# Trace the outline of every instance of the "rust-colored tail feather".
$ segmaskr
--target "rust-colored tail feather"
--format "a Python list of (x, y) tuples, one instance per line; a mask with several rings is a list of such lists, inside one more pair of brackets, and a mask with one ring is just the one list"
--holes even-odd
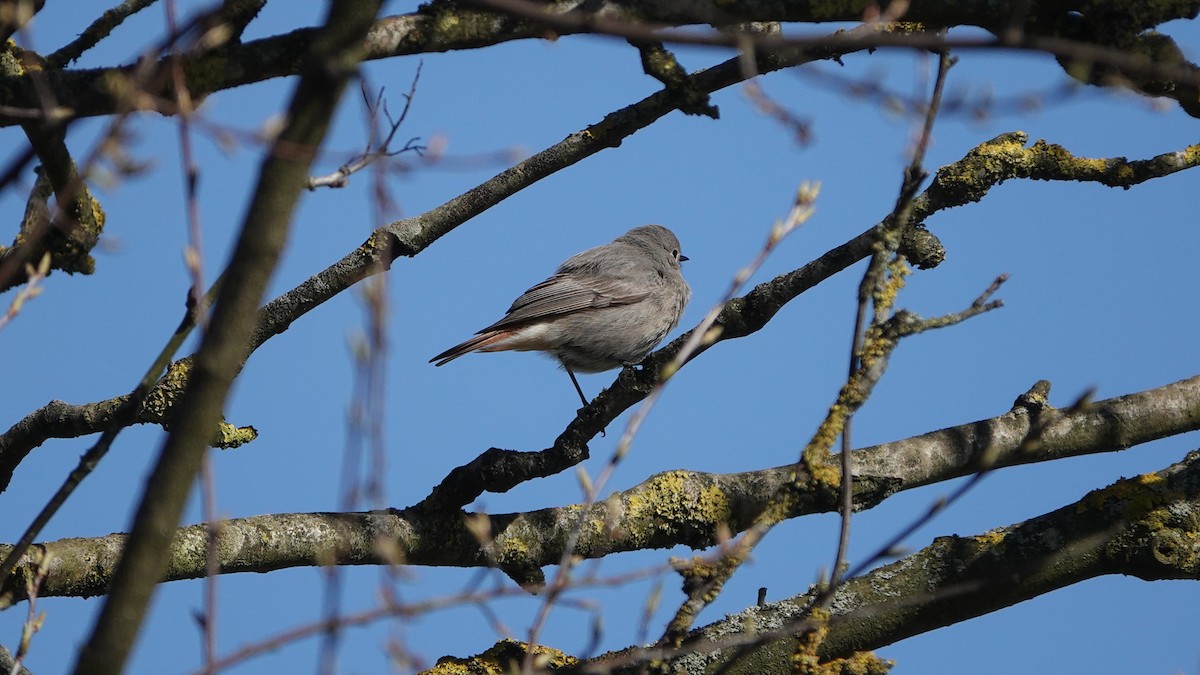
[(511, 331), (503, 330), (501, 331), (491, 331), (478, 335), (443, 352), (429, 360), (439, 367), (463, 355), (480, 350), (510, 335)]

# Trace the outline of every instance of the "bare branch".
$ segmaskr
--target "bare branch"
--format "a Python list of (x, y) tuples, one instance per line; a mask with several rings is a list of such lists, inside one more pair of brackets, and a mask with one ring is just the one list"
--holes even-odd
[[(408, 93), (404, 95), (405, 103), (398, 118), (393, 118), (387, 109), (381, 88), (376, 97), (372, 100), (363, 84), (362, 94), (368, 108), (369, 116), (368, 126), (370, 134), (363, 152), (341, 166), (336, 172), (323, 176), (309, 178), (306, 186), (310, 191), (320, 187), (341, 188), (347, 186), (349, 176), (366, 168), (376, 161), (412, 152), (420, 156), (428, 148), (417, 143), (418, 138), (412, 138), (399, 150), (391, 150), (391, 144), (398, 130), (405, 120), (413, 102), (423, 63), (419, 62)], [(389, 130), (377, 147), (375, 141), (380, 114), (388, 118)]]
[[(796, 38), (728, 30), (702, 34), (687, 30), (664, 31), (659, 28), (704, 23), (724, 27), (750, 22), (861, 22), (862, 6), (858, 2), (761, 4), (691, 3), (677, 8), (670, 3), (639, 4), (636, 8), (616, 0), (589, 3), (592, 14), (573, 12), (574, 5), (544, 5), (504, 1), (504, 12), (532, 7), (525, 19), (446, 3), (429, 3), (413, 14), (388, 17), (377, 21), (364, 42), (366, 60), (461, 49), (475, 49), (508, 41), (601, 31), (639, 40), (713, 45), (741, 49), (750, 43), (765, 52), (804, 49), (841, 53), (886, 47), (928, 50), (1001, 50), (1046, 53), (1060, 57), (1070, 71), (1093, 83), (1132, 85), (1149, 94), (1175, 97), (1193, 116), (1200, 72), (1183, 58), (1168, 36), (1142, 32), (1173, 19), (1193, 19), (1195, 8), (1188, 3), (1159, 3), (1137, 14), (1138, 22), (1123, 26), (1124, 44), (1093, 44), (1085, 41), (1090, 31), (1106, 36), (1112, 25), (1080, 26), (1076, 14), (1057, 5), (1036, 2), (1017, 31), (1005, 6), (983, 3), (920, 2), (909, 7), (904, 20), (933, 29), (976, 25), (1002, 36), (995, 38), (944, 38), (929, 32), (905, 34), (878, 30), (878, 25), (868, 24), (869, 31), (845, 32), (817, 38)], [(221, 48), (185, 60), (189, 89), (197, 96), (268, 79), (297, 74), (297, 59), (313, 36), (312, 28)], [(50, 79), (56, 98), (71, 101), (78, 116), (111, 115), (121, 104), (101, 83), (128, 73), (123, 67), (84, 71), (54, 71)], [(9, 98), (0, 103), (30, 110), (38, 106), (28, 80), (18, 78)], [(1089, 15), (1102, 18), (1114, 0), (1095, 6)], [(0, 126), (21, 121), (0, 116)], [(154, 106), (154, 99), (148, 96), (141, 103)]]
[[(856, 451), (853, 458), (856, 508), (869, 508), (900, 491), (976, 473), (985, 455), (995, 469), (1123, 449), (1200, 428), (1200, 375), (1162, 387), (1105, 400), (1073, 410), (1059, 411), (1047, 405), (1016, 407), (998, 416)], [(462, 511), (390, 510), (367, 513), (324, 513), (268, 515), (224, 521), (220, 532), (219, 559), (221, 573), (258, 572), (313, 565), (328, 560), (344, 565), (389, 564), (396, 559), (382, 554), (379, 540), (392, 542), (404, 563), (412, 565), (530, 569), (559, 562), (563, 543), (578, 521), (578, 505), (521, 513), (489, 515), (486, 522), (491, 538), (483, 545)], [(620, 552), (685, 545), (700, 549), (715, 544), (719, 531), (744, 531), (778, 488), (795, 479), (792, 465), (732, 474), (675, 471), (655, 476), (590, 508), (589, 520), (610, 524), (601, 531), (584, 530), (574, 552), (583, 557), (596, 558)], [(54, 556), (41, 596), (91, 596), (104, 593), (126, 538), (124, 534), (90, 539), (68, 539), (40, 544), (33, 551)], [(209, 527), (201, 523), (177, 530), (166, 581), (199, 578), (205, 574)], [(788, 518), (838, 509), (838, 496), (825, 488), (805, 491), (806, 477), (800, 477)], [(24, 598), (25, 580), (41, 557), (24, 559), (0, 594), (0, 605), (7, 606)], [(294, 533), (292, 537), (262, 537), (264, 531)], [(1025, 442), (1036, 429), (1041, 438), (1034, 448)]]
[(162, 448), (140, 500), (125, 551), (113, 575), (108, 595), (98, 614), (92, 632), (77, 656), (75, 673), (121, 673), (140, 627), (155, 584), (167, 568), (172, 537), (213, 430), (217, 426), (227, 393), (244, 360), (251, 334), (251, 326), (241, 318), (254, 313), (284, 246), (293, 208), (318, 146), (324, 138), (342, 92), (358, 61), (356, 46), (379, 10), (379, 1), (336, 0), (330, 4), (326, 25), (304, 60), (307, 66), (292, 98), (281, 140), (311, 149), (307, 157), (294, 158), (268, 153), (262, 164), (259, 179), (213, 309), (211, 321), (195, 357), (195, 368), (179, 404), (172, 429)]
[(123, 23), (126, 18), (157, 2), (157, 0), (123, 0), (121, 3), (105, 11), (71, 42), (46, 57), (47, 63), (53, 68), (65, 68), (102, 40), (110, 35), (112, 31)]

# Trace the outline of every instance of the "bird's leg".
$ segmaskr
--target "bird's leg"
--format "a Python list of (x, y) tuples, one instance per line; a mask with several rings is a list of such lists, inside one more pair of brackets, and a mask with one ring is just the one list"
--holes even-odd
[[(563, 363), (563, 367), (570, 377), (584, 407), (586, 408), (589, 404), (572, 370)], [(603, 427), (600, 431), (601, 436), (607, 436)]]
[(583, 406), (586, 407), (589, 403), (584, 394), (572, 370), (564, 365), (564, 368), (568, 374), (579, 396)]
[[(567, 368), (565, 362), (562, 369), (566, 371), (566, 375), (571, 375), (571, 384), (575, 384), (575, 389), (578, 394), (580, 394), (580, 400), (583, 401), (583, 407), (588, 407), (588, 397), (583, 395), (583, 389), (580, 385), (580, 381), (576, 380), (575, 376), (575, 372), (572, 372), (571, 369)], [(600, 436), (607, 436), (604, 431), (604, 429), (600, 429)]]

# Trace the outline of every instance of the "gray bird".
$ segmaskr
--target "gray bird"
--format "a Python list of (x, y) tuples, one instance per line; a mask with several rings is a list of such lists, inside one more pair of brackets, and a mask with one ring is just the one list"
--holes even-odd
[(531, 288), (515, 300), (503, 318), (478, 332), (476, 336), (431, 358), (437, 367), (470, 352), (515, 351), (545, 351), (556, 358), (569, 375), (585, 407), (588, 403), (575, 377), (575, 372), (595, 373), (640, 362), (678, 323), (692, 292), (680, 272), (680, 263), (689, 259), (681, 254), (679, 241), (670, 230), (657, 224), (636, 227), (608, 244), (583, 251), (563, 262), (552, 276)]

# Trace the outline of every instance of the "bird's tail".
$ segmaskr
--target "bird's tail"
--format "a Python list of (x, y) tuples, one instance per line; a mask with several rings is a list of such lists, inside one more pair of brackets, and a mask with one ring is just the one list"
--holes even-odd
[(510, 336), (511, 331), (488, 331), (455, 346), (437, 355), (429, 360), (437, 366), (441, 366), (459, 357), (474, 351), (483, 350), (490, 345)]

